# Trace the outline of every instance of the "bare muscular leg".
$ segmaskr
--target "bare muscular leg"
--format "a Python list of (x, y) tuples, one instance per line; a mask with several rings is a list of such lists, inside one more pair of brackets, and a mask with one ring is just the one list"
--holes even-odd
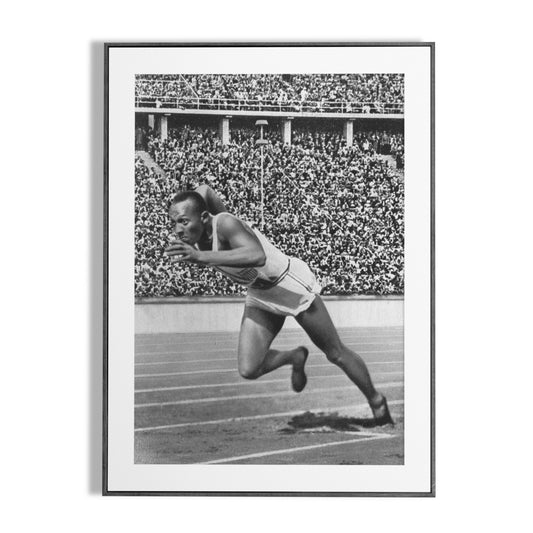
[(273, 314), (255, 307), (246, 306), (241, 325), (238, 350), (238, 365), (240, 375), (247, 379), (255, 379), (284, 365), (292, 365), (293, 369), (291, 381), (294, 391), (299, 392), (305, 387), (306, 379), (304, 368), (308, 353), (306, 347), (300, 347), (287, 351), (282, 351), (270, 349), (270, 345), (283, 326), (286, 317)]
[(310, 307), (305, 311), (299, 314), (296, 319), (309, 336), (315, 345), (326, 354), (328, 360), (340, 367), (365, 396), (369, 403), (378, 424), (392, 423), (386, 403), (385, 397), (375, 389), (366, 365), (362, 358), (343, 344), (338, 335), (337, 331), (321, 298), (317, 296)]

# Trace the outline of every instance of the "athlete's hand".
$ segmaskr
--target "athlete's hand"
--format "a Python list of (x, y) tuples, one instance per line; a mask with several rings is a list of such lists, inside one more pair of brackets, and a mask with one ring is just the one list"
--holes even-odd
[(165, 250), (165, 256), (170, 257), (171, 263), (184, 261), (198, 263), (200, 259), (200, 254), (198, 250), (194, 247), (182, 241), (175, 241), (169, 246)]

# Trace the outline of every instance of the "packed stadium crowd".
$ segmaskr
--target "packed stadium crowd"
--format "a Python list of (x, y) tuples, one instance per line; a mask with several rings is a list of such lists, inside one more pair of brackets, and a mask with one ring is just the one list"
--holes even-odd
[[(382, 131), (354, 132), (354, 147), (347, 147), (341, 135), (334, 130), (298, 129), (293, 132), (291, 147), (282, 143), (281, 132), (273, 130), (266, 134), (269, 143), (264, 151), (264, 234), (284, 252), (307, 261), (323, 287), (322, 294), (403, 294), (403, 176), (379, 154), (403, 154), (403, 134)], [(178, 190), (193, 188), (203, 183), (210, 185), (222, 198), (229, 211), (260, 228), (260, 152), (255, 143), (257, 132), (246, 128), (233, 129), (230, 144), (222, 145), (214, 129), (184, 126), (170, 131), (168, 139), (163, 141), (157, 136), (150, 137), (148, 151), (162, 170), (151, 168), (138, 157), (135, 164), (136, 225), (135, 293), (137, 297), (195, 295), (243, 294), (246, 290), (208, 267), (186, 264), (172, 264), (162, 255), (172, 231), (167, 212), (169, 198)]]
[(296, 74), (290, 75), (274, 74), (240, 75), (236, 74), (226, 75), (200, 74), (196, 75), (137, 75), (136, 80), (135, 92), (138, 102), (144, 105), (190, 107), (251, 110), (272, 109), (275, 105), (279, 110), (292, 111), (306, 110), (311, 111), (329, 111), (378, 113), (399, 112), (403, 111), (404, 93), (403, 74)]

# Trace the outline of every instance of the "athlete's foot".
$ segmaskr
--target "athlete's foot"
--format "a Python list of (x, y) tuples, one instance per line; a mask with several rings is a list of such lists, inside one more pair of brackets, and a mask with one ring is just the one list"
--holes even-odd
[(297, 354), (293, 363), (291, 379), (291, 384), (294, 391), (298, 393), (302, 391), (306, 387), (307, 379), (304, 368), (309, 352), (307, 348), (301, 345), (297, 350)]
[(394, 422), (391, 416), (385, 396), (381, 395), (377, 402), (371, 402), (370, 406), (373, 412), (374, 417), (376, 426), (381, 426), (389, 424), (394, 425)]

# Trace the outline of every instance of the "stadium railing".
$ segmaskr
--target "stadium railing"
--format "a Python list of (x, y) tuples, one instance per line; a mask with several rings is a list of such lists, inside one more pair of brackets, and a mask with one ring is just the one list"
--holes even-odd
[(233, 99), (211, 98), (141, 95), (136, 95), (135, 100), (136, 107), (143, 108), (156, 108), (210, 110), (221, 110), (230, 111), (235, 110), (252, 111), (307, 112), (349, 113), (374, 114), (400, 114), (404, 112), (404, 104), (389, 102), (357, 102), (324, 100), (320, 101), (290, 101), (247, 99)]

